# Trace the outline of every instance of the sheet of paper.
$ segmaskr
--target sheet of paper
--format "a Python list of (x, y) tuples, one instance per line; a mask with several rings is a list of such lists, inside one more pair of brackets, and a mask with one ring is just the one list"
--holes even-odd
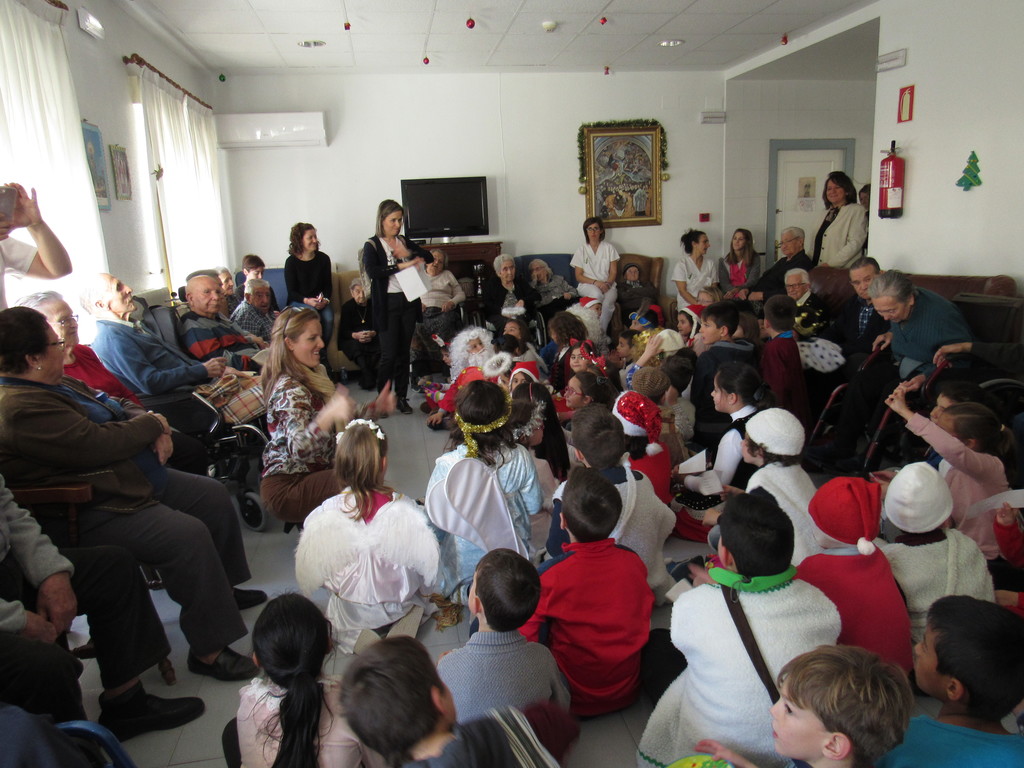
[(707, 462), (706, 451), (702, 451), (677, 466), (676, 471), (681, 474), (691, 474), (703, 472), (707, 470)]
[(429, 290), (429, 284), (423, 265), (403, 269), (398, 271), (396, 276), (399, 284), (408, 300), (413, 301), (419, 298)]
[(713, 495), (722, 493), (723, 487), (721, 480), (716, 471), (710, 470), (701, 475), (699, 483), (699, 488), (701, 494), (708, 495)]
[(1024, 490), (1011, 490), (974, 503), (970, 506), (961, 522), (975, 518), (991, 510), (998, 510), (1005, 502), (1015, 509), (1024, 508)]

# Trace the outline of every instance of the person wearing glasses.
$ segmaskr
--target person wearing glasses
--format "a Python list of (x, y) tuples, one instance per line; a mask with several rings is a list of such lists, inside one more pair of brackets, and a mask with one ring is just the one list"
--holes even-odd
[[(90, 347), (80, 343), (78, 316), (56, 291), (46, 291), (28, 295), (19, 300), (18, 305), (34, 309), (43, 314), (51, 328), (64, 343), (64, 374), (83, 382), (93, 389), (118, 399), (129, 401), (144, 408), (137, 395), (106, 367)], [(171, 433), (173, 452), (167, 464), (179, 471), (203, 475), (207, 474), (210, 462), (205, 446), (198, 439), (176, 430)], [(172, 415), (164, 414), (173, 428), (177, 425)]]
[(784, 278), (786, 292), (789, 297), (793, 299), (797, 306), (794, 330), (804, 339), (814, 336), (827, 325), (830, 318), (830, 312), (824, 301), (812, 292), (809, 273), (805, 268), (795, 268), (787, 271)]
[(875, 310), (868, 292), (872, 282), (881, 272), (878, 262), (870, 257), (861, 257), (849, 267), (849, 282), (855, 293), (843, 306), (833, 322), (819, 333), (820, 337), (838, 344), (847, 362), (843, 369), (847, 379), (852, 376), (871, 352), (874, 341), (888, 330), (889, 324)]
[(577, 289), (581, 296), (597, 299), (602, 305), (600, 324), (602, 332), (606, 332), (614, 311), (617, 294), (616, 280), (619, 255), (615, 247), (605, 241), (605, 228), (601, 217), (588, 217), (583, 224), (583, 231), (586, 242), (578, 248), (569, 263), (574, 268), (578, 284)]
[[(875, 311), (889, 324), (888, 329), (873, 341), (873, 349), (891, 350), (892, 362), (880, 361), (861, 370), (853, 378), (842, 406), (832, 442), (809, 448), (805, 456), (819, 466), (833, 466), (842, 470), (858, 468), (860, 462), (854, 459), (858, 441), (866, 425), (871, 429), (885, 407), (884, 401), (901, 382), (907, 391), (916, 391), (935, 369), (937, 352), (946, 345), (975, 341), (970, 328), (956, 305), (932, 291), (914, 286), (909, 277), (898, 270), (890, 270), (874, 277), (868, 290)], [(957, 361), (952, 364), (961, 368), (968, 361)]]
[(762, 303), (772, 296), (786, 294), (785, 276), (790, 270), (800, 268), (810, 271), (812, 267), (811, 261), (804, 250), (804, 231), (798, 227), (788, 227), (782, 231), (780, 241), (780, 252), (784, 258), (778, 259), (772, 267), (766, 271), (751, 289), (742, 289), (735, 294), (736, 299)]
[[(258, 672), (251, 660), (228, 647), (248, 633), (239, 611), (266, 601), (263, 591), (238, 589), (234, 586), (251, 579), (238, 519), (226, 487), (214, 478), (182, 473), (164, 466), (174, 447), (167, 419), (125, 400), (116, 400), (64, 374), (64, 339), (59, 338), (42, 314), (24, 306), (0, 311), (0, 473), (8, 482), (50, 487), (85, 481), (92, 487), (92, 499), (78, 510), (78, 546), (116, 545), (128, 549), (139, 562), (158, 568), (169, 596), (181, 606), (180, 627), (189, 645), (188, 667), (193, 673), (223, 680), (249, 679)], [(58, 547), (69, 544), (68, 521), (59, 517), (41, 517), (40, 526)]]

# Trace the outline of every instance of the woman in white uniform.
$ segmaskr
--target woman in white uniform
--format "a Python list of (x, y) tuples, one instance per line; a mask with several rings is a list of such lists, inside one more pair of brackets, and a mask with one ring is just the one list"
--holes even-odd
[(605, 242), (605, 229), (601, 217), (590, 217), (583, 222), (583, 231), (587, 242), (576, 251), (570, 263), (575, 269), (579, 295), (596, 299), (602, 303), (600, 325), (603, 332), (607, 332), (608, 325), (615, 310), (615, 303), (617, 296), (616, 284), (618, 253), (610, 243)]

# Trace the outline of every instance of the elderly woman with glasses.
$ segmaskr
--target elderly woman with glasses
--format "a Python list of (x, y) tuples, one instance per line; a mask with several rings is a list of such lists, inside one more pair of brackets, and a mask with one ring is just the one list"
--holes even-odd
[(516, 265), (513, 257), (503, 253), (495, 257), (493, 264), (495, 274), (483, 285), (482, 300), (485, 318), (498, 330), (504, 329), (506, 318), (515, 317), (522, 317), (528, 322), (539, 296), (538, 292), (532, 288), (521, 278), (516, 275)]
[(929, 290), (914, 286), (907, 275), (897, 270), (889, 270), (874, 277), (868, 289), (874, 308), (883, 319), (889, 322), (889, 330), (874, 340), (874, 349), (891, 350), (892, 361), (878, 360), (858, 372), (852, 380), (842, 407), (832, 443), (808, 448), (807, 457), (818, 464), (836, 464), (845, 469), (855, 453), (858, 439), (867, 424), (870, 429), (885, 406), (884, 401), (901, 382), (908, 391), (919, 389), (925, 377), (935, 370), (933, 359), (940, 348), (948, 344), (973, 341), (973, 334), (959, 309), (948, 300)]
[[(190, 647), (188, 666), (192, 672), (225, 680), (247, 679), (257, 672), (250, 660), (227, 647), (247, 633), (238, 607), (251, 607), (266, 599), (265, 593), (231, 588), (250, 578), (237, 515), (225, 486), (210, 477), (185, 474), (163, 466), (172, 448), (169, 424), (160, 414), (148, 413), (128, 400), (116, 400), (64, 374), (65, 343), (39, 312), (23, 306), (0, 311), (0, 472), (9, 482), (53, 487), (86, 481), (92, 488), (92, 500), (80, 509), (78, 521), (79, 546), (116, 545), (128, 549), (140, 563), (158, 567), (169, 596), (181, 606), (180, 625)], [(39, 524), (57, 546), (67, 545), (69, 537), (66, 520), (42, 517)]]
[(547, 262), (539, 258), (531, 261), (529, 267), (531, 278), (530, 286), (541, 296), (537, 302), (537, 307), (547, 323), (557, 312), (568, 309), (579, 295), (576, 289), (569, 284), (561, 275), (555, 275)]
[(447, 255), (441, 250), (436, 249), (429, 251), (435, 260), (424, 268), (431, 288), (420, 298), (423, 309), (423, 325), (427, 334), (441, 336), (446, 342), (451, 340), (460, 329), (461, 325), (458, 308), (466, 299), (464, 290), (451, 271), (447, 270)]
[(617, 294), (616, 280), (619, 255), (615, 247), (605, 241), (605, 229), (603, 221), (600, 217), (588, 217), (583, 224), (583, 231), (586, 242), (575, 251), (570, 264), (574, 267), (580, 295), (596, 299), (602, 303), (600, 321), (601, 331), (606, 332), (614, 311)]
[[(83, 382), (94, 389), (112, 397), (128, 401), (142, 407), (139, 397), (105, 366), (89, 346), (80, 343), (78, 333), (78, 316), (57, 292), (48, 291), (32, 294), (22, 298), (17, 304), (39, 311), (45, 317), (51, 328), (63, 342), (64, 364), (64, 374)], [(183, 472), (203, 475), (207, 474), (210, 462), (205, 446), (198, 439), (174, 430), (171, 435), (173, 451), (168, 460), (168, 465)]]

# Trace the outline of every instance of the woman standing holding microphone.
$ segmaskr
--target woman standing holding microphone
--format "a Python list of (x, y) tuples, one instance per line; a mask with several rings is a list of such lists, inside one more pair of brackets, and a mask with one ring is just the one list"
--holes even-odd
[(381, 202), (378, 208), (375, 234), (365, 242), (362, 258), (364, 269), (371, 282), (371, 294), (374, 324), (380, 339), (381, 355), (376, 388), (381, 391), (388, 382), (392, 382), (392, 390), (397, 397), (397, 409), (405, 415), (413, 412), (407, 400), (410, 370), (410, 345), (421, 307), (419, 298), (408, 300), (400, 284), (397, 275), (403, 270), (434, 262), (430, 253), (399, 234), (403, 224), (404, 210), (398, 202), (389, 199)]

